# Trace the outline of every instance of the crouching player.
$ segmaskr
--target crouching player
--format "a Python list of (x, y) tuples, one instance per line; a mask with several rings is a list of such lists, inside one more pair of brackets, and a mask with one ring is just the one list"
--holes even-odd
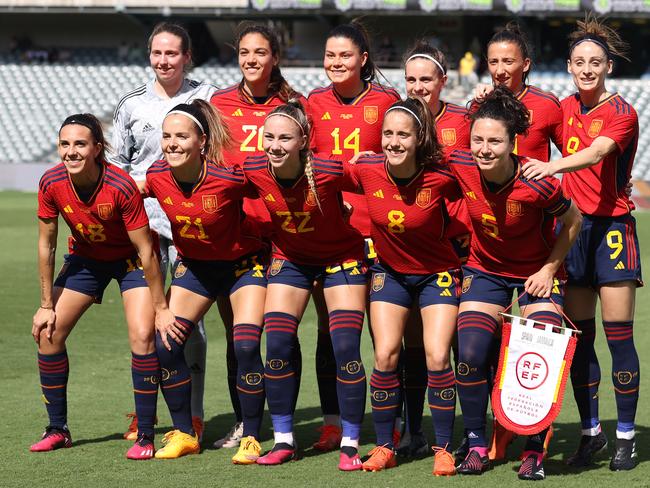
[[(457, 366), (457, 388), (471, 451), (456, 469), (460, 474), (480, 474), (489, 467), (485, 429), (489, 387), (487, 379), (491, 348), (499, 326), (499, 313), (511, 303), (513, 292), (517, 291), (522, 315), (547, 323), (561, 325), (562, 319), (557, 308), (562, 305), (562, 285), (559, 279), (562, 263), (579, 231), (582, 219), (576, 206), (564, 196), (558, 179), (548, 178), (538, 181), (529, 181), (523, 178), (521, 166), (527, 160), (513, 154), (515, 134), (524, 134), (529, 125), (528, 109), (506, 88), (499, 86), (482, 100), (471, 116), (470, 151), (454, 151), (450, 156), (450, 165), (460, 184), (469, 212), (473, 229), (473, 237), (467, 264), (463, 269), (463, 284), (458, 320), (459, 362)], [(536, 480), (544, 478), (543, 453), (545, 431), (528, 437), (519, 474), (520, 479)], [(553, 230), (554, 217), (562, 223), (562, 229), (555, 238)]]
[[(137, 441), (127, 453), (129, 459), (150, 459), (153, 455), (154, 424), (160, 369), (154, 345), (154, 332), (156, 328), (163, 334), (175, 328), (175, 319), (167, 307), (158, 260), (154, 249), (142, 198), (134, 181), (123, 171), (105, 162), (105, 140), (99, 120), (90, 114), (76, 114), (65, 119), (59, 131), (58, 150), (62, 163), (46, 171), (40, 182), (38, 197), (39, 236), (38, 253), (41, 294), (41, 304), (33, 319), (32, 334), (38, 346), (38, 361), (42, 394), (50, 420), (42, 439), (30, 448), (33, 453), (71, 447), (72, 443), (67, 424), (67, 387), (69, 370), (66, 339), (84, 312), (94, 303), (100, 303), (105, 289), (113, 278), (118, 282), (124, 306), (132, 355), (132, 373), (136, 412), (140, 420)], [(66, 256), (64, 266), (54, 282), (53, 278), (59, 214), (63, 216), (72, 233), (70, 254)]]
[(173, 239), (179, 254), (175, 264), (169, 296), (170, 308), (179, 327), (157, 337), (156, 345), (162, 367), (177, 374), (162, 379), (161, 387), (171, 411), (174, 429), (165, 436), (166, 446), (155, 453), (157, 458), (173, 458), (199, 452), (198, 439), (193, 430), (190, 406), (190, 372), (183, 353), (184, 344), (192, 330), (219, 297), (229, 297), (234, 315), (234, 345), (238, 363), (237, 388), (242, 408), (244, 437), (240, 440), (240, 450), (231, 460), (237, 464), (253, 464), (260, 455), (259, 432), (264, 403), (263, 368), (258, 341), (261, 335), (266, 282), (261, 254), (262, 242), (248, 227), (241, 210), (242, 199), (248, 190), (241, 168), (227, 168), (223, 161), (223, 148), (231, 144), (231, 138), (217, 109), (205, 101), (196, 100), (189, 104), (178, 104), (166, 115), (162, 127), (162, 150), (164, 159), (153, 164), (147, 172), (147, 192), (158, 200), (171, 223)]
[(337, 390), (341, 414), (342, 434), (339, 469), (347, 471), (362, 469), (357, 447), (365, 407), (366, 379), (360, 353), (360, 342), (366, 299), (366, 269), (363, 263), (364, 249), (362, 236), (345, 221), (341, 203), (341, 191), (345, 185), (352, 187), (344, 177), (342, 162), (321, 159), (312, 156), (309, 151), (310, 129), (306, 115), (299, 102), (290, 101), (287, 105), (277, 107), (265, 118), (263, 144), (266, 155), (248, 158), (243, 166), (246, 177), (255, 188), (270, 212), (273, 228), (272, 240), (273, 246), (264, 316), (267, 344), (265, 387), (274, 430), (275, 443), (272, 451), (257, 460), (257, 464), (274, 465), (293, 459), (297, 449), (293, 434), (294, 395), (298, 384), (291, 359), (299, 322), (307, 305), (315, 279), (322, 281), (337, 370)]
[(396, 466), (393, 438), (393, 425), (401, 400), (397, 368), (401, 345), (412, 304), (417, 298), (423, 325), (423, 338), (428, 374), (428, 396), (436, 439), (434, 475), (455, 475), (454, 462), (450, 452), (455, 410), (455, 377), (449, 361), (451, 342), (455, 332), (459, 298), (460, 263), (445, 232), (447, 217), (444, 198), (459, 199), (461, 194), (454, 176), (443, 164), (443, 150), (437, 139), (434, 116), (425, 101), (419, 97), (396, 102), (387, 110), (382, 127), (382, 155), (362, 157), (351, 168), (351, 174), (365, 194), (372, 224), (371, 233), (378, 255), (378, 263), (373, 266), (370, 296), (370, 310), (375, 349), (375, 363), (370, 382), (372, 411), (377, 443), (362, 468), (367, 471), (377, 471)]

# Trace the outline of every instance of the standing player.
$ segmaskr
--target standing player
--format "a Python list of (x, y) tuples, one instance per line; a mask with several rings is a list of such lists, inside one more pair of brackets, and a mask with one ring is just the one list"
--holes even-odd
[[(234, 139), (234, 144), (225, 152), (224, 161), (230, 165), (242, 165), (246, 157), (263, 154), (263, 123), (266, 117), (274, 108), (285, 103), (292, 98), (299, 98), (306, 108), (308, 102), (289, 85), (282, 75), (280, 68), (281, 56), (280, 43), (277, 33), (265, 25), (246, 23), (239, 31), (235, 42), (242, 79), (238, 84), (216, 91), (209, 102), (219, 109)], [(270, 224), (270, 217), (263, 203), (258, 199), (247, 199), (244, 204), (244, 210), (247, 216), (257, 221), (265, 228)]]
[[(261, 239), (247, 232), (248, 222), (242, 218), (241, 201), (247, 188), (241, 169), (224, 168), (222, 149), (232, 141), (217, 110), (206, 101), (196, 100), (189, 104), (179, 104), (170, 111), (164, 120), (162, 130), (162, 147), (165, 160), (154, 163), (147, 173), (147, 187), (149, 194), (157, 198), (170, 221), (178, 255), (169, 296), (170, 308), (185, 331), (182, 337), (170, 336), (161, 355), (169, 364), (168, 369), (178, 371), (177, 376), (190, 377), (183, 355), (183, 341), (196, 323), (205, 315), (218, 296), (230, 298), (234, 315), (234, 345), (238, 363), (237, 385), (243, 416), (243, 437), (240, 450), (233, 458), (235, 464), (254, 464), (260, 453), (259, 432), (264, 405), (263, 367), (259, 347), (262, 325), (266, 281), (260, 253)], [(188, 402), (184, 405), (179, 401), (178, 423), (174, 418), (174, 426), (181, 426), (170, 437), (166, 447), (156, 453), (156, 457), (177, 457), (183, 453), (198, 451), (198, 443), (188, 430), (192, 428)], [(181, 386), (168, 394), (178, 397)]]
[[(560, 149), (562, 140), (562, 117), (558, 99), (552, 94), (526, 83), (532, 64), (528, 40), (516, 22), (510, 22), (501, 30), (494, 34), (488, 43), (487, 52), (488, 69), (492, 78), (493, 86), (479, 85), (476, 90), (477, 98), (481, 98), (496, 86), (505, 86), (528, 108), (530, 126), (525, 134), (517, 134), (513, 153), (547, 162), (551, 154), (551, 141)], [(514, 434), (506, 430), (494, 419), (490, 454), (490, 460), (499, 460), (505, 458), (507, 446), (513, 441)], [(494, 359), (498, 357), (499, 341), (495, 344)], [(548, 438), (544, 443), (547, 447), (553, 430), (549, 429)], [(465, 454), (464, 444), (459, 450), (459, 454)]]
[(501, 30), (494, 34), (488, 43), (487, 52), (487, 62), (493, 86), (480, 85), (475, 89), (476, 98), (480, 99), (497, 86), (505, 86), (528, 108), (530, 126), (527, 133), (516, 135), (514, 154), (546, 161), (550, 160), (550, 142), (560, 149), (562, 141), (562, 122), (559, 102), (555, 95), (528, 84), (527, 80), (532, 64), (528, 39), (516, 22), (510, 22)]
[[(313, 144), (315, 152), (330, 155), (334, 158), (343, 160), (344, 164), (361, 151), (381, 152), (381, 129), (382, 115), (390, 105), (400, 98), (394, 90), (385, 88), (377, 83), (377, 68), (372, 57), (368, 35), (362, 23), (354, 22), (336, 27), (329, 32), (325, 46), (324, 69), (332, 84), (327, 87), (313, 90), (308, 98), (313, 119)], [(339, 413), (336, 395), (336, 375), (326, 310), (319, 290), (315, 290), (315, 302), (319, 318), (319, 329), (316, 356), (317, 376), (324, 421), (320, 438), (313, 448), (324, 451), (335, 449), (340, 441)], [(344, 199), (354, 208), (349, 223), (365, 237), (370, 237), (370, 223), (367, 206), (364, 196), (344, 192)]]
[[(498, 87), (480, 102), (471, 116), (471, 151), (454, 151), (450, 157), (450, 165), (456, 175), (469, 210), (473, 231), (470, 254), (463, 272), (463, 285), (458, 320), (459, 361), (457, 367), (456, 383), (470, 448), (469, 453), (456, 470), (462, 474), (481, 474), (489, 465), (485, 423), (489, 391), (488, 376), (491, 349), (499, 326), (499, 314), (511, 303), (513, 291), (517, 291), (522, 315), (535, 320), (560, 326), (562, 320), (557, 307), (562, 305), (562, 285), (558, 278), (564, 259), (579, 231), (582, 219), (576, 206), (564, 196), (558, 179), (548, 178), (535, 182), (524, 179), (521, 167), (528, 159), (513, 155), (516, 134), (523, 134), (529, 125), (528, 110), (506, 87)], [(545, 431), (528, 437), (519, 471), (520, 479), (536, 480), (545, 478), (542, 462)], [(562, 229), (556, 237), (554, 231), (554, 217), (562, 223)]]
[[(218, 108), (234, 140), (234, 144), (225, 151), (224, 160), (227, 165), (243, 165), (243, 161), (250, 156), (263, 154), (263, 126), (265, 118), (274, 108), (285, 103), (291, 98), (299, 98), (306, 107), (306, 99), (293, 90), (281, 74), (280, 65), (281, 57), (280, 42), (276, 33), (267, 26), (249, 23), (243, 25), (237, 35), (235, 45), (242, 77), (240, 83), (218, 91), (211, 98), (211, 103)], [(270, 224), (270, 216), (263, 202), (258, 198), (245, 198), (243, 208), (247, 218), (256, 222), (261, 229), (265, 238), (269, 240)], [(214, 447), (236, 447), (242, 438), (243, 428), (241, 413), (236, 410), (237, 422), (223, 440), (216, 441)], [(295, 367), (299, 378), (302, 364), (300, 345), (297, 341), (294, 350)], [(230, 379), (235, 379), (237, 365), (235, 361), (227, 360), (229, 383), (233, 388), (236, 384)], [(227, 335), (229, 352), (233, 347), (232, 330), (228, 330)]]
[(450, 347), (455, 332), (459, 298), (460, 263), (445, 232), (447, 217), (445, 198), (460, 199), (458, 185), (453, 175), (442, 165), (443, 151), (437, 140), (434, 116), (425, 101), (420, 97), (394, 103), (386, 112), (382, 128), (383, 155), (363, 157), (350, 167), (351, 173), (365, 195), (372, 223), (371, 232), (379, 260), (372, 268), (370, 310), (375, 350), (375, 366), (370, 380), (372, 412), (377, 441), (362, 469), (376, 471), (396, 466), (393, 439), (394, 419), (401, 401), (398, 364), (404, 333), (412, 306), (416, 303), (417, 313), (421, 314), (429, 393), (429, 401), (436, 439), (434, 475), (455, 475), (454, 459), (449, 451), (455, 415), (455, 379), (449, 360)]
[(349, 471), (361, 469), (358, 447), (366, 395), (366, 378), (360, 354), (360, 343), (366, 299), (366, 268), (363, 262), (363, 237), (345, 221), (341, 203), (341, 189), (346, 183), (342, 162), (312, 157), (309, 147), (310, 135), (308, 117), (298, 101), (291, 101), (271, 112), (264, 122), (264, 141), (265, 155), (247, 159), (244, 166), (245, 175), (263, 199), (271, 215), (273, 227), (272, 239), (273, 247), (264, 317), (267, 345), (265, 376), (265, 387), (274, 430), (274, 447), (268, 454), (258, 459), (258, 464), (272, 465), (282, 463), (295, 457), (296, 447), (293, 432), (294, 397), (297, 383), (291, 357), (298, 325), (306, 307), (315, 281), (322, 282), (336, 364), (336, 385), (341, 415), (342, 435), (339, 469)]
[[(114, 116), (114, 133), (113, 144), (115, 151), (114, 163), (129, 173), (142, 190), (144, 187), (147, 169), (157, 160), (161, 158), (161, 125), (166, 113), (175, 105), (194, 99), (208, 99), (215, 90), (214, 86), (185, 78), (186, 70), (191, 67), (191, 40), (187, 31), (179, 25), (165, 22), (155, 26), (149, 38), (148, 45), (150, 65), (156, 75), (153, 79), (122, 97), (117, 106)], [(187, 360), (192, 369), (192, 412), (195, 429), (201, 438), (203, 427), (203, 404), (206, 350), (207, 346), (204, 327), (201, 320), (188, 340), (185, 348)], [(170, 224), (157, 201), (150, 198), (145, 200), (145, 207), (153, 229), (159, 235), (163, 276), (167, 273), (168, 266), (174, 263), (176, 252), (173, 245)], [(130, 439), (137, 428), (137, 418), (134, 418), (124, 438)]]
[[(469, 122), (466, 117), (467, 111), (463, 108), (440, 99), (440, 94), (447, 81), (447, 63), (444, 54), (424, 40), (420, 40), (406, 52), (404, 64), (407, 96), (420, 96), (426, 101), (435, 119), (435, 127), (438, 141), (442, 144), (443, 150), (447, 155), (455, 149), (469, 149)], [(404, 335), (404, 390), (407, 426), (398, 451), (399, 455), (416, 456), (424, 455), (429, 451), (426, 437), (422, 431), (423, 404), (427, 387), (427, 372), (421, 322), (416, 314), (406, 328)], [(450, 218), (446, 231), (462, 264), (467, 260), (471, 235), (466, 206), (463, 198), (452, 202), (446, 202), (446, 207)]]
[(625, 189), (630, 180), (639, 132), (637, 113), (620, 95), (608, 91), (604, 83), (613, 68), (613, 56), (625, 57), (627, 46), (615, 31), (593, 17), (587, 17), (570, 36), (568, 67), (578, 91), (562, 101), (564, 131), (563, 142), (563, 158), (545, 165), (531, 161), (524, 174), (531, 179), (564, 172), (563, 181), (564, 190), (573, 198), (584, 217), (582, 230), (567, 259), (568, 283), (566, 306), (568, 316), (582, 330), (571, 371), (574, 394), (582, 422), (582, 435), (577, 452), (566, 461), (573, 466), (586, 466), (592, 463), (592, 457), (607, 447), (607, 439), (600, 425), (598, 409), (598, 388), (600, 380), (600, 369), (594, 348), (596, 303), (600, 297), (603, 324), (612, 359), (612, 375), (617, 407), (616, 449), (609, 465), (611, 470), (629, 470), (636, 466), (635, 434), (634, 425), (639, 392), (639, 361), (633, 340), (633, 328), (636, 288), (642, 285), (640, 261), (635, 219), (630, 212), (635, 208)]
[[(140, 419), (135, 445), (126, 453), (129, 459), (150, 459), (153, 455), (154, 424), (160, 369), (154, 345), (155, 328), (163, 334), (175, 328), (175, 322), (164, 297), (163, 283), (140, 192), (133, 180), (121, 170), (105, 162), (105, 142), (100, 122), (92, 114), (77, 114), (66, 118), (59, 131), (58, 150), (62, 163), (46, 171), (39, 184), (38, 202), (39, 232), (38, 255), (41, 290), (41, 304), (33, 318), (32, 334), (38, 346), (38, 362), (43, 399), (49, 416), (49, 423), (41, 440), (30, 447), (31, 452), (40, 452), (73, 446), (67, 424), (67, 389), (69, 366), (65, 340), (85, 311), (94, 303), (100, 303), (105, 289), (113, 278), (119, 283), (124, 306), (132, 355), (131, 367), (136, 411)], [(70, 238), (70, 254), (66, 255), (64, 266), (54, 282), (53, 277), (59, 213), (73, 232)]]

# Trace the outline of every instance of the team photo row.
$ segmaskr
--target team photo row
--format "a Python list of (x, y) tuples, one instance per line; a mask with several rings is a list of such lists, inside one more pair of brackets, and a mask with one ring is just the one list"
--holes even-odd
[[(384, 84), (364, 24), (357, 20), (332, 28), (324, 43), (323, 68), (331, 83), (303, 97), (283, 77), (279, 35), (265, 24), (243, 23), (233, 42), (242, 76), (240, 83), (223, 89), (187, 77), (193, 61), (190, 35), (180, 24), (158, 23), (147, 40), (152, 80), (123, 96), (115, 110), (110, 145), (100, 120), (88, 112), (68, 116), (59, 127), (57, 147), (61, 162), (47, 170), (40, 180), (38, 196), (38, 263), (41, 303), (33, 318), (32, 335), (38, 347), (38, 372), (49, 424), (32, 453), (73, 447), (67, 414), (68, 356), (66, 341), (74, 326), (114, 279), (119, 286), (131, 351), (134, 408), (125, 438), (132, 442), (125, 456), (131, 460), (172, 459), (202, 451), (207, 338), (203, 319), (215, 303), (225, 328), (228, 389), (236, 424), (212, 448), (233, 448), (232, 464), (278, 465), (299, 457), (294, 422), (303, 366), (315, 362), (322, 420), (315, 451), (339, 451), (339, 471), (379, 471), (396, 467), (400, 458), (432, 456), (434, 476), (479, 475), (501, 460), (516, 434), (526, 437), (517, 476), (524, 481), (545, 479), (544, 462), (567, 383), (572, 387), (581, 429), (579, 447), (565, 462), (575, 468), (586, 468), (608, 447), (612, 472), (636, 467), (635, 420), (641, 375), (633, 335), (636, 288), (643, 285), (630, 182), (639, 132), (636, 110), (606, 85), (615, 63), (628, 60), (628, 45), (602, 20), (588, 14), (570, 34), (565, 58), (577, 91), (563, 100), (528, 83), (532, 62), (527, 36), (514, 21), (496, 31), (483, 50), (492, 83), (476, 85), (465, 107), (441, 100), (450, 70), (444, 53), (425, 40), (416, 41), (403, 56), (404, 87)], [(597, 303), (611, 356), (617, 420), (615, 433), (602, 430), (597, 401), (601, 372), (595, 348)], [(317, 318), (316, 351), (301, 348), (298, 327), (312, 299)], [(159, 389), (174, 425), (155, 449), (154, 429)], [(368, 394), (376, 439), (369, 453), (359, 451)], [(55, 276), (59, 215), (71, 230), (63, 266)], [(274, 446), (263, 453), (260, 434), (265, 408), (272, 422)], [(425, 401), (431, 413), (433, 435), (426, 435), (422, 424)], [(363, 364), (361, 344), (372, 341), (373, 364)], [(461, 413), (463, 438), (453, 438), (457, 402)], [(562, 155), (551, 161), (552, 144)]]

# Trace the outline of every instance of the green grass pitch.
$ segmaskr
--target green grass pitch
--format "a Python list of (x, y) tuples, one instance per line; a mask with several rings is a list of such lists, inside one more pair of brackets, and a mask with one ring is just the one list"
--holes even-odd
[[(1, 326), (0, 401), (0, 487), (57, 486), (109, 487), (224, 486), (425, 486), (502, 486), (526, 483), (516, 479), (516, 456), (522, 446), (520, 439), (509, 449), (510, 461), (477, 478), (434, 478), (431, 474), (432, 458), (403, 463), (395, 469), (379, 473), (341, 473), (337, 471), (338, 453), (319, 454), (308, 448), (317, 436), (316, 429), (321, 423), (314, 369), (316, 329), (314, 311), (309, 309), (300, 327), (304, 366), (295, 426), (298, 443), (305, 449), (303, 459), (278, 467), (234, 466), (229, 462), (234, 450), (211, 450), (212, 442), (228, 430), (232, 423), (225, 372), (225, 342), (223, 328), (216, 311), (211, 310), (206, 320), (209, 341), (205, 404), (207, 425), (202, 454), (169, 461), (134, 462), (124, 459), (129, 442), (121, 438), (127, 425), (124, 414), (132, 410), (130, 355), (120, 299), (115, 284), (110, 286), (102, 305), (92, 307), (81, 320), (68, 342), (71, 372), (69, 387), (69, 423), (75, 447), (48, 453), (30, 453), (27, 448), (38, 438), (47, 422), (45, 407), (41, 404), (36, 362), (36, 348), (30, 335), (31, 318), (39, 303), (36, 258), (36, 195), (8, 192), (0, 194), (0, 277)], [(650, 486), (650, 411), (647, 399), (650, 382), (642, 375), (642, 394), (638, 411), (637, 444), (641, 464), (632, 472), (612, 473), (607, 468), (607, 458), (585, 472), (565, 468), (563, 461), (574, 450), (579, 438), (578, 416), (571, 392), (567, 393), (562, 413), (557, 421), (549, 459), (545, 463), (547, 476), (544, 486)], [(606, 433), (613, 440), (615, 430), (615, 408), (609, 371), (611, 359), (600, 327), (597, 342), (603, 374), (601, 389), (601, 415)], [(650, 363), (650, 295), (646, 287), (637, 294), (636, 341), (643, 369)], [(650, 269), (650, 214), (637, 213), (638, 228), (646, 272)], [(368, 406), (362, 437), (361, 453), (367, 453), (374, 438)], [(159, 405), (158, 442), (170, 424), (169, 415), (161, 398)], [(369, 336), (364, 332), (363, 343), (366, 369), (371, 370), (372, 360)], [(267, 416), (262, 433), (263, 449), (271, 448), (272, 434)], [(62, 226), (57, 261), (61, 262), (67, 230)], [(456, 436), (458, 442), (462, 421), (457, 407)], [(424, 427), (431, 438), (433, 431), (426, 412)]]

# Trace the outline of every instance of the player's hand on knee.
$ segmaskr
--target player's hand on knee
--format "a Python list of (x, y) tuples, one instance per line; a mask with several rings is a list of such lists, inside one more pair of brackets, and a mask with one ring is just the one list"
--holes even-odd
[(188, 331), (182, 325), (176, 322), (174, 314), (168, 309), (156, 312), (155, 323), (156, 330), (159, 332), (162, 341), (167, 350), (171, 350), (172, 348), (169, 342), (170, 338), (180, 345), (184, 344)]
[(53, 308), (45, 308), (39, 307), (33, 318), (32, 335), (36, 343), (40, 345), (40, 339), (43, 328), (45, 330), (47, 339), (51, 342), (55, 328), (56, 316)]
[(554, 273), (549, 270), (542, 268), (542, 269), (528, 278), (525, 283), (525, 290), (530, 296), (541, 298), (550, 298), (554, 280)]

